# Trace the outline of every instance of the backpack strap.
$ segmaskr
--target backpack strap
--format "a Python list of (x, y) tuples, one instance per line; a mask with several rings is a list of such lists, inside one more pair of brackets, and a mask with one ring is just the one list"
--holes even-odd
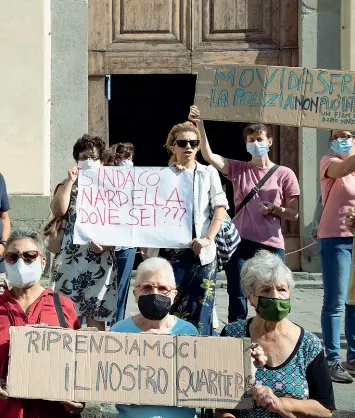
[(238, 214), (241, 209), (257, 194), (265, 183), (271, 176), (279, 167), (279, 165), (275, 164), (260, 180), (255, 187), (253, 187), (251, 191), (249, 193), (243, 200), (234, 214)]
[(59, 321), (61, 327), (64, 328), (68, 328), (68, 326), (66, 322), (64, 314), (60, 300), (59, 294), (55, 292), (53, 292), (53, 295), (54, 303), (56, 311)]

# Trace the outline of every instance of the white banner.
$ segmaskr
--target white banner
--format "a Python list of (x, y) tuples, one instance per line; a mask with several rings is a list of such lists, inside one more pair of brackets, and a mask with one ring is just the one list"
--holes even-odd
[(90, 239), (101, 245), (108, 245), (134, 247), (167, 248), (186, 248), (192, 237), (193, 179), (193, 170), (186, 170), (178, 174), (175, 168), (149, 167), (135, 167), (130, 169), (118, 167), (102, 167), (85, 170), (80, 170), (78, 181), (78, 192), (76, 208), (77, 212), (77, 217), (74, 230), (74, 244), (87, 244)]

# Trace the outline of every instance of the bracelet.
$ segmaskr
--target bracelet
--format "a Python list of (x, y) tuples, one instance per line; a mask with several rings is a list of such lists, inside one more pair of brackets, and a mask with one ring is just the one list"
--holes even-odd
[(4, 246), (5, 247), (7, 243), (8, 242), (4, 240), (0, 240), (0, 244)]

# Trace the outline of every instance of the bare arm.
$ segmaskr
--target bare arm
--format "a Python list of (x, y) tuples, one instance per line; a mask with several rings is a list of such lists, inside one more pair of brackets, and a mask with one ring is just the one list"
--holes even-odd
[(284, 418), (330, 418), (332, 415), (332, 411), (324, 406), (319, 402), (315, 400), (300, 400), (284, 397), (278, 398), (273, 392), (271, 388), (263, 386), (255, 386), (253, 390), (253, 395), (254, 401), (257, 405), (266, 409), (267, 411), (278, 414)]
[(228, 167), (229, 169), (228, 159), (225, 158), (217, 154), (213, 153), (210, 147), (206, 134), (204, 127), (203, 120), (198, 119), (200, 113), (199, 112), (197, 106), (191, 106), (190, 110), (189, 119), (194, 122), (195, 122), (199, 130), (201, 137), (201, 152), (204, 159), (225, 175), (228, 175)]
[(317, 401), (313, 400), (299, 400), (288, 398), (280, 398), (282, 406), (281, 412), (279, 412), (282, 417), (287, 418), (329, 418), (333, 415), (332, 411), (328, 409), (321, 404)]
[(71, 192), (73, 185), (77, 179), (78, 175), (78, 168), (74, 167), (68, 171), (68, 177), (63, 184), (58, 187), (54, 196), (51, 203), (51, 208), (52, 212), (55, 217), (63, 217), (66, 213), (68, 209), (70, 202)]
[(277, 216), (282, 219), (293, 221), (297, 220), (299, 215), (298, 202), (298, 196), (292, 196), (284, 200), (283, 206), (278, 206), (270, 202), (262, 202), (260, 205), (260, 211), (265, 215)]
[(1, 215), (2, 229), (2, 233), (1, 240), (5, 241), (9, 238), (10, 234), (10, 220), (9, 213), (7, 212), (2, 212)]
[(286, 220), (295, 221), (299, 218), (299, 213), (298, 196), (293, 196), (285, 199), (283, 206), (280, 207), (275, 205), (275, 209), (272, 213), (280, 218)]
[(214, 216), (210, 224), (210, 226), (206, 235), (206, 238), (211, 239), (209, 240), (214, 241), (215, 238), (221, 227), (221, 223), (225, 218), (226, 214), (226, 210), (224, 207), (220, 206), (219, 207), (215, 207)]
[(344, 177), (354, 172), (355, 172), (355, 155), (353, 156), (352, 156), (346, 160), (333, 161), (329, 166), (326, 172), (326, 176), (332, 178), (339, 178)]

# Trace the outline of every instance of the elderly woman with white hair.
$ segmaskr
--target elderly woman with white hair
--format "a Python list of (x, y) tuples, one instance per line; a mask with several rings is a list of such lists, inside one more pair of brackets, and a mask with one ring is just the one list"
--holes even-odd
[[(256, 382), (254, 393), (255, 409), (250, 411), (239, 411), (240, 418), (249, 417), (265, 418), (278, 417), (292, 418), (301, 417), (330, 417), (335, 408), (332, 384), (321, 343), (316, 336), (290, 321), (287, 317), (291, 310), (291, 293), (294, 283), (291, 271), (278, 256), (263, 249), (244, 264), (241, 273), (241, 285), (250, 303), (256, 310), (256, 316), (247, 320), (240, 320), (225, 326), (220, 336), (228, 336), (238, 338), (249, 337), (253, 343), (262, 347), (267, 358), (266, 364), (257, 368), (256, 373)], [(235, 417), (233, 411), (217, 411), (217, 418), (228, 418)]]
[[(139, 265), (136, 274), (135, 286), (133, 291), (140, 313), (136, 315), (116, 323), (111, 329), (112, 332), (135, 333), (146, 332), (158, 334), (187, 335), (197, 335), (199, 334), (194, 325), (175, 316), (169, 313), (175, 297), (177, 293), (173, 269), (169, 262), (164, 258), (153, 257), (146, 260)], [(155, 417), (168, 418), (194, 418), (196, 414), (195, 409), (182, 407), (156, 406), (116, 405), (120, 417), (129, 418), (151, 418)]]

